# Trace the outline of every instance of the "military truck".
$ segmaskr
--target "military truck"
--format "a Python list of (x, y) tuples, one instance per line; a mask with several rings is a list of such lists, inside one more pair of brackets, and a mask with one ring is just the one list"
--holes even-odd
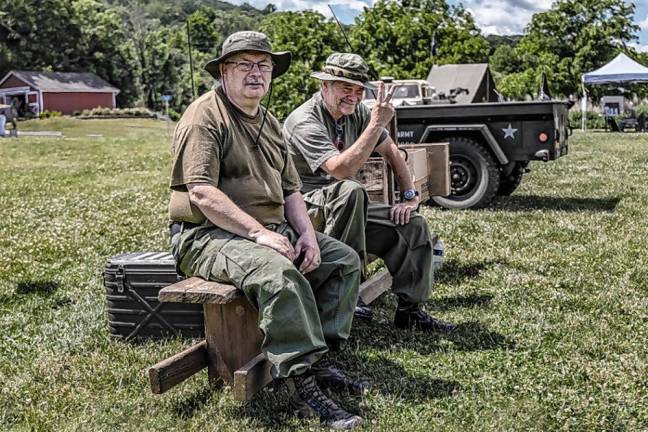
[(437, 142), (450, 142), (450, 182), (451, 194), (446, 197), (431, 197), (432, 202), (446, 208), (482, 208), (488, 206), (496, 195), (511, 195), (520, 184), (524, 174), (529, 171), (529, 161), (552, 161), (568, 153), (568, 138), (571, 133), (568, 122), (568, 110), (572, 103), (557, 101), (533, 101), (529, 102), (496, 102), (465, 104), (439, 104), (400, 106), (396, 108), (398, 144), (413, 144)]
[[(382, 80), (397, 87), (393, 99), (396, 110), (398, 144), (417, 144), (437, 142), (450, 142), (450, 196), (432, 196), (431, 202), (446, 208), (483, 208), (489, 205), (497, 195), (511, 195), (520, 184), (524, 174), (529, 172), (529, 161), (552, 161), (568, 153), (568, 138), (571, 133), (568, 122), (568, 111), (573, 102), (560, 101), (500, 102), (456, 103), (457, 96), (468, 93), (467, 89), (458, 87), (441, 94), (425, 80)], [(372, 97), (367, 95), (365, 102), (369, 107), (372, 103)]]
[[(399, 80), (394, 83), (392, 78), (386, 77), (381, 80), (387, 83), (392, 83), (396, 87), (391, 101), (395, 107), (402, 106), (406, 106), (421, 105), (435, 103), (451, 103), (444, 98), (439, 99), (439, 94), (434, 87), (424, 80)], [(375, 92), (368, 91), (365, 95), (363, 103), (371, 109), (375, 102)], [(378, 82), (374, 81), (372, 83), (377, 86)]]

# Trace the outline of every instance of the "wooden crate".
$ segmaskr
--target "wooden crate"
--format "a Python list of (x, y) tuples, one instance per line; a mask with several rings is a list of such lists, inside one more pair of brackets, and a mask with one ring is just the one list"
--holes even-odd
[(399, 147), (409, 151), (419, 149), (425, 149), (427, 153), (427, 187), (429, 197), (438, 196), (446, 196), (450, 195), (450, 181), (449, 158), (449, 143), (425, 143), (405, 145)]
[(370, 157), (364, 165), (355, 176), (355, 179), (362, 184), (363, 184), (369, 195), (370, 202), (375, 203), (388, 203), (388, 177), (387, 173), (389, 168), (382, 157)]
[[(371, 203), (382, 203), (386, 204), (399, 201), (399, 191), (394, 191), (392, 200), (389, 199), (389, 177), (388, 173), (391, 168), (382, 157), (370, 157), (355, 177), (355, 179), (364, 185), (368, 193), (369, 197)], [(427, 171), (428, 167), (427, 158), (428, 155), (425, 148), (406, 149), (408, 154), (407, 161), (408, 168), (413, 177), (414, 186), (418, 190), (422, 201), (429, 199), (428, 184), (428, 176)]]

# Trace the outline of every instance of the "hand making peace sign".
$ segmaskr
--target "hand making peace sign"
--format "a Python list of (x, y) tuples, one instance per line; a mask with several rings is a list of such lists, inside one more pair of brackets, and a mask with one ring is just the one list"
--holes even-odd
[(377, 97), (371, 113), (371, 120), (382, 127), (387, 127), (395, 112), (394, 106), (390, 102), (396, 88), (394, 85), (390, 86), (389, 91), (385, 95), (385, 84), (381, 81), (379, 85)]

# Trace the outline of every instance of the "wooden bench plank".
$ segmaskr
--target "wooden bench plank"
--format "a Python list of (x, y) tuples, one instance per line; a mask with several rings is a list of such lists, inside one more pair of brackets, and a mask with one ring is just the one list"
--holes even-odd
[(372, 302), (382, 294), (390, 289), (392, 282), (392, 278), (387, 269), (383, 269), (361, 284), (359, 289), (361, 298), (366, 304), (370, 304)]
[(246, 364), (234, 372), (234, 379), (233, 390), (235, 399), (241, 401), (248, 401), (258, 392), (272, 381), (271, 370), (272, 365), (263, 354), (259, 354)]
[(160, 289), (158, 297), (160, 302), (194, 303), (207, 304), (227, 304), (238, 298), (244, 297), (244, 294), (234, 286), (205, 280), (198, 277), (192, 277)]
[(156, 394), (160, 394), (165, 392), (193, 375), (208, 366), (207, 344), (205, 340), (201, 342), (193, 345), (187, 349), (154, 365), (148, 371), (152, 392)]

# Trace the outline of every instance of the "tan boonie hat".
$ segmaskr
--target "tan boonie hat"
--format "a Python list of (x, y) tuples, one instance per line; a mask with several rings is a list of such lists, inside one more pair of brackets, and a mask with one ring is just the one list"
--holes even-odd
[(359, 55), (351, 53), (332, 53), (326, 60), (323, 71), (311, 73), (311, 77), (327, 81), (342, 81), (361, 86), (368, 89), (375, 90), (377, 87), (370, 83), (369, 71), (369, 67)]
[(272, 72), (272, 78), (276, 78), (287, 71), (291, 62), (291, 54), (289, 51), (277, 52), (272, 52), (271, 44), (267, 36), (263, 33), (252, 31), (241, 31), (232, 34), (223, 42), (221, 56), (207, 63), (204, 68), (207, 71), (216, 79), (220, 79), (220, 73), (218, 65), (222, 63), (231, 56), (239, 52), (250, 51), (265, 53), (271, 56), (274, 64), (274, 68)]

